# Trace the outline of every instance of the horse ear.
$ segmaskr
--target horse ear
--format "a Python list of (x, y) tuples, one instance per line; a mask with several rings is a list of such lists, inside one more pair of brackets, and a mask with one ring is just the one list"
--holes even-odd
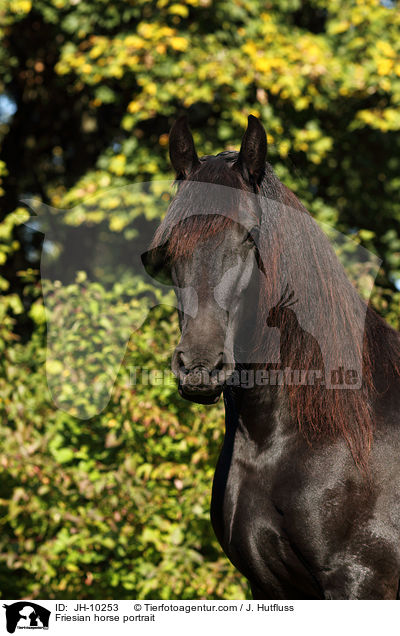
[(267, 140), (265, 131), (262, 125), (258, 119), (252, 115), (248, 116), (248, 126), (243, 138), (236, 166), (240, 171), (245, 180), (253, 184), (259, 184), (264, 174), (267, 149)]
[(189, 128), (186, 115), (183, 115), (174, 123), (171, 129), (169, 137), (169, 152), (172, 165), (178, 178), (186, 178), (194, 168), (200, 163), (196, 152), (192, 135)]

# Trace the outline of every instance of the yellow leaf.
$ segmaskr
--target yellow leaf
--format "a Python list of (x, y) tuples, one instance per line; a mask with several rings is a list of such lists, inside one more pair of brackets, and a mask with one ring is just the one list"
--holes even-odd
[(180, 51), (186, 51), (186, 50), (188, 46), (188, 42), (185, 38), (177, 36), (175, 36), (170, 38), (169, 43), (171, 47), (175, 50)]
[(110, 162), (109, 167), (110, 171), (119, 176), (123, 175), (125, 170), (126, 160), (126, 159), (125, 155), (121, 154), (119, 154), (112, 158)]
[(376, 46), (384, 55), (390, 57), (388, 56), (394, 57), (397, 55), (391, 45), (387, 42), (382, 40), (379, 40), (376, 45)]
[(393, 61), (390, 59), (380, 59), (377, 64), (377, 68), (378, 74), (383, 76), (389, 74), (393, 66)]
[(138, 102), (133, 101), (131, 102), (130, 102), (127, 108), (128, 112), (133, 114), (139, 111), (142, 107), (142, 105)]
[(188, 17), (189, 11), (187, 7), (187, 6), (180, 4), (174, 4), (169, 7), (168, 12), (177, 15), (179, 15), (184, 18)]
[(333, 24), (330, 26), (329, 31), (333, 35), (341, 33), (345, 31), (349, 28), (350, 25), (348, 21), (342, 21)]

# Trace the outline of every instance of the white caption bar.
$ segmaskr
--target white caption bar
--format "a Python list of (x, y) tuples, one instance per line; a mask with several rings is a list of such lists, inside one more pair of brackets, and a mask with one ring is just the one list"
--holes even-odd
[(400, 604), (382, 601), (181, 601), (139, 601), (133, 600), (97, 601), (71, 600), (61, 601), (39, 600), (1, 601), (0, 612), (0, 633), (27, 636), (35, 632), (45, 635), (74, 634), (74, 636), (94, 634), (133, 634), (187, 636), (190, 629), (190, 636), (198, 635), (224, 634), (223, 630), (234, 630), (232, 634), (247, 635), (247, 630), (260, 629), (262, 634), (294, 635), (299, 630), (307, 630), (308, 635), (320, 635), (322, 628), (324, 636), (352, 633), (360, 633), (366, 636), (379, 634), (386, 628), (391, 629), (398, 624), (400, 616)]

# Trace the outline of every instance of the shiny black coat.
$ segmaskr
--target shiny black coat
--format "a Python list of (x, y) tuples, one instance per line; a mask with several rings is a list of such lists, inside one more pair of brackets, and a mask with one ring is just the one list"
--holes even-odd
[(296, 428), (272, 389), (229, 389), (225, 390), (226, 420), (226, 436), (214, 478), (211, 513), (214, 530), (226, 554), (232, 562), (250, 581), (254, 599), (397, 599), (400, 574), (400, 390), (397, 382), (376, 407), (377, 413), (384, 412), (384, 422), (376, 432), (367, 476), (357, 468), (345, 441), (316, 442), (310, 446)]

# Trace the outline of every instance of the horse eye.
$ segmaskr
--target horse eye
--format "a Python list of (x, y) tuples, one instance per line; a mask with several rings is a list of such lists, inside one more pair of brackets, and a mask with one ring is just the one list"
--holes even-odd
[(245, 237), (242, 242), (244, 244), (254, 244), (254, 240), (252, 235), (249, 231)]
[(259, 228), (255, 225), (247, 234), (243, 241), (243, 244), (249, 243), (253, 245), (257, 245), (258, 244), (259, 236)]

